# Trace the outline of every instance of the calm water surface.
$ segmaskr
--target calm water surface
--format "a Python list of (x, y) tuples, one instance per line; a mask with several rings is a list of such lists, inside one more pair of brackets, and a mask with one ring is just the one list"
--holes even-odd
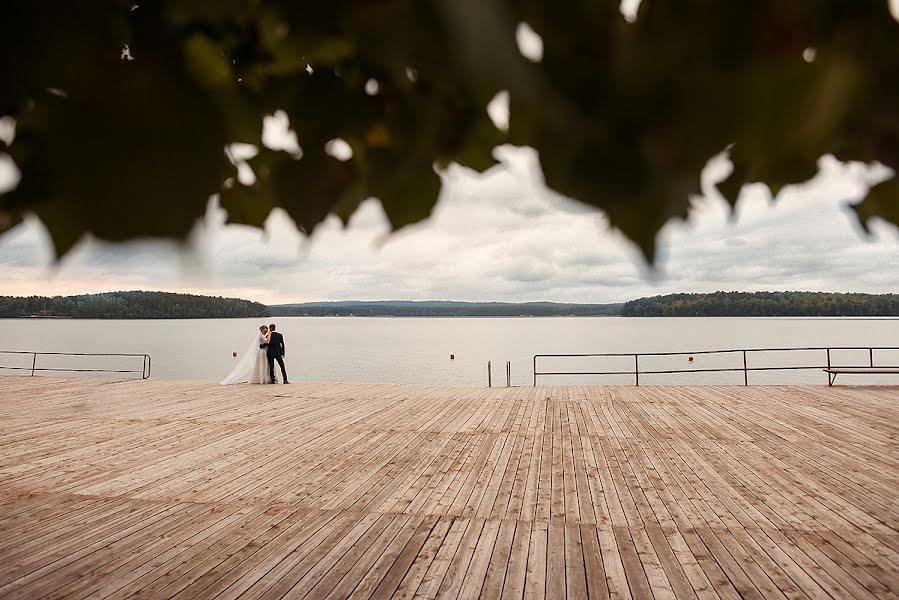
[[(720, 349), (825, 346), (899, 346), (899, 319), (737, 318), (306, 318), (274, 318), (286, 340), (288, 374), (293, 381), (416, 383), (482, 386), (487, 384), (487, 362), (492, 360), (494, 384), (505, 385), (505, 364), (511, 360), (512, 385), (531, 385), (534, 354), (685, 352)], [(220, 381), (238, 361), (231, 352), (245, 352), (262, 319), (115, 321), (14, 319), (0, 321), (0, 350), (75, 352), (148, 353), (152, 358), (152, 378)], [(742, 367), (742, 354), (718, 356), (696, 355), (690, 364), (686, 356), (641, 358), (640, 370)], [(538, 371), (595, 371), (632, 370), (633, 357), (621, 359), (540, 359)], [(742, 383), (741, 373), (642, 375), (640, 384)], [(824, 352), (787, 354), (767, 353), (750, 355), (749, 366), (824, 364)], [(774, 373), (750, 373), (750, 383), (827, 383), (821, 371)], [(631, 383), (633, 376), (541, 376), (538, 384)], [(39, 357), (37, 367), (99, 367), (101, 361)], [(867, 352), (835, 353), (834, 363), (867, 364)], [(140, 368), (140, 360), (103, 359), (102, 368)], [(0, 354), (1, 366), (30, 366), (31, 357)], [(875, 362), (899, 366), (899, 351), (875, 354)], [(845, 383), (899, 382), (896, 377), (864, 378), (845, 378)], [(14, 375), (14, 371), (0, 369), (0, 374)]]

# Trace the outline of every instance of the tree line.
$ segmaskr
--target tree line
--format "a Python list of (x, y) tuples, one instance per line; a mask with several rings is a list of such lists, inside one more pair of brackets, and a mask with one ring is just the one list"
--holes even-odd
[(263, 304), (241, 299), (160, 292), (128, 291), (85, 295), (46, 297), (37, 296), (23, 297), (0, 297), (0, 318), (35, 317), (89, 319), (187, 319), (255, 317), (270, 316), (269, 308)]
[(543, 302), (513, 303), (497, 302), (412, 301), (341, 301), (339, 302), (319, 302), (271, 306), (272, 314), (276, 316), (346, 316), (369, 317), (391, 316), (402, 317), (477, 317), (560, 316), (616, 316), (620, 314), (622, 304), (578, 304)]
[(714, 317), (746, 316), (759, 317), (796, 316), (899, 316), (899, 294), (832, 293), (814, 292), (720, 292), (697, 294), (674, 294), (637, 299), (624, 303), (621, 316), (632, 317)]
[(344, 316), (449, 317), (582, 316), (667, 317), (751, 316), (756, 317), (799, 316), (899, 316), (899, 294), (882, 294), (799, 292), (720, 292), (701, 294), (674, 294), (636, 299), (622, 304), (573, 304), (542, 302), (517, 303), (432, 301), (323, 302), (267, 306), (263, 304), (242, 299), (159, 292), (129, 291), (85, 295), (46, 297), (0, 297), (0, 318), (34, 317), (88, 319), (187, 319), (283, 316)]

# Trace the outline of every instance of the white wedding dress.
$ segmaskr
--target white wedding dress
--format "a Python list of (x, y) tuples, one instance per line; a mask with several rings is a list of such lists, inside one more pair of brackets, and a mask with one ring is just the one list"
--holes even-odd
[[(219, 383), (223, 385), (227, 385), (240, 383), (263, 384), (270, 383), (266, 348), (259, 348), (260, 344), (268, 344), (267, 336), (260, 335), (255, 337), (239, 362), (227, 377)], [(276, 373), (276, 380), (280, 379)]]

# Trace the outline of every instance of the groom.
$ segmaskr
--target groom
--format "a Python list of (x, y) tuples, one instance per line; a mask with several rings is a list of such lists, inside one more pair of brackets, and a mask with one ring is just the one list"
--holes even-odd
[(267, 358), (271, 385), (276, 383), (275, 378), (274, 363), (277, 359), (283, 378), (283, 384), (289, 384), (283, 359), (285, 355), (285, 346), (283, 336), (277, 332), (275, 324), (269, 325), (270, 335), (270, 340), (267, 349)]

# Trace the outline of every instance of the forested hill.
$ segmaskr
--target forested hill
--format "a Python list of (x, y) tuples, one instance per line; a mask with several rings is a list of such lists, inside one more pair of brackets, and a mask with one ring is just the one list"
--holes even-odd
[(158, 292), (129, 291), (62, 297), (0, 297), (0, 318), (31, 317), (48, 317), (94, 319), (183, 319), (261, 317), (270, 315), (269, 308), (262, 304), (241, 299)]
[(339, 301), (281, 305), (271, 306), (272, 314), (279, 316), (346, 316), (453, 317), (469, 316), (486, 317), (539, 316), (618, 316), (623, 304), (572, 304), (545, 302), (511, 303), (495, 302), (417, 301)]
[(676, 294), (643, 298), (626, 302), (622, 310), (622, 316), (639, 317), (748, 316), (899, 316), (899, 294), (878, 295), (855, 293), (781, 292), (716, 292), (705, 294)]
[(36, 317), (90, 319), (186, 319), (285, 316), (330, 316), (465, 317), (566, 316), (686, 317), (699, 316), (899, 316), (899, 294), (848, 294), (805, 292), (718, 292), (707, 294), (676, 294), (637, 299), (621, 304), (572, 304), (545, 302), (511, 303), (493, 302), (415, 301), (358, 301), (320, 302), (268, 306), (241, 299), (158, 292), (129, 291), (62, 297), (0, 297), (0, 318)]

